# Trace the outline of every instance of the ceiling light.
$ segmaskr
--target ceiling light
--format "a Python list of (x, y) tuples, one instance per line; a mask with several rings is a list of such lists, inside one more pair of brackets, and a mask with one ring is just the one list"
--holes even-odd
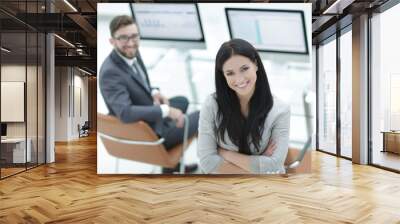
[(54, 34), (55, 36), (56, 37), (68, 45), (74, 48), (75, 48), (75, 45), (74, 45), (65, 39), (60, 36), (56, 34)]
[(337, 0), (326, 9), (324, 11), (322, 14), (342, 14), (344, 9), (354, 2), (356, 0)]
[(67, 1), (69, 0), (64, 0), (64, 1), (73, 11), (78, 12), (78, 10), (69, 2)]
[(82, 69), (78, 67), (78, 71), (79, 70), (84, 73), (90, 76), (93, 75), (87, 71)]
[(3, 51), (7, 53), (10, 53), (12, 51), (6, 48), (2, 47), (1, 46), (1, 51)]

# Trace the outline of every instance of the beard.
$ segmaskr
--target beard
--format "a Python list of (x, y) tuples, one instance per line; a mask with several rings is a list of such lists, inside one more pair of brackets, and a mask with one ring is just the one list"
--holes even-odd
[(124, 52), (120, 49), (116, 47), (115, 49), (119, 52), (117, 53), (119, 53), (123, 56), (129, 59), (131, 59), (135, 58), (137, 54), (137, 50), (135, 51), (133, 55), (129, 55)]

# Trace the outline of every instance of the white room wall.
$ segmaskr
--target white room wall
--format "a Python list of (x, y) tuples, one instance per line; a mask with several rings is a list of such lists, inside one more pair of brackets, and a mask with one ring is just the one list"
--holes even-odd
[(67, 141), (68, 137), (67, 132), (68, 132), (67, 128), (68, 108), (68, 86), (69, 82), (68, 79), (68, 75), (63, 75), (68, 73), (68, 67), (56, 67), (55, 70), (55, 99), (55, 141)]
[[(75, 90), (73, 94), (75, 94), (74, 99), (75, 103), (74, 101), (75, 106), (74, 107), (75, 113), (73, 113), (72, 126), (71, 124), (72, 129), (71, 132), (72, 138), (77, 138), (79, 133), (77, 128), (78, 124), (81, 126), (83, 125), (85, 121), (88, 121), (88, 77), (86, 76), (84, 77), (79, 74), (83, 74), (78, 70), (75, 70), (74, 81)], [(80, 92), (81, 96), (80, 99), (76, 97), (80, 94), (76, 92), (78, 87), (79, 88), (81, 93)], [(79, 105), (81, 108), (81, 114), (78, 107)], [(81, 100), (80, 105), (78, 101), (76, 100)], [(78, 72), (78, 74), (75, 73)]]
[[(55, 72), (56, 70), (55, 84), (56, 88), (55, 95), (55, 120), (56, 125), (55, 130), (55, 141), (67, 141), (79, 138), (78, 137), (78, 130), (77, 128), (78, 124), (83, 125), (84, 122), (88, 120), (88, 78), (81, 73), (78, 69), (70, 67), (56, 67)], [(75, 106), (80, 104), (76, 101), (79, 100), (77, 93), (76, 89), (81, 89), (81, 98), (82, 114), (79, 113), (79, 109)]]

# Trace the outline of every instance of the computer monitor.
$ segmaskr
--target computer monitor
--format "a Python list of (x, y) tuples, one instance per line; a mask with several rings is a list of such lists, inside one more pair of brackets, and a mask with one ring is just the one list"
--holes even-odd
[(7, 124), (5, 123), (1, 123), (1, 136), (7, 136)]
[(240, 38), (249, 41), (259, 51), (283, 53), (302, 54), (308, 54), (309, 52), (307, 42), (306, 26), (305, 25), (304, 12), (296, 10), (283, 10), (261, 9), (226, 8), (225, 11), (228, 23), (229, 32), (231, 38)]
[(190, 3), (178, 3), (174, 4), (170, 3), (166, 4), (154, 3), (130, 3), (133, 18), (135, 18), (139, 31), (143, 46), (185, 48), (204, 49), (205, 47), (204, 35), (198, 8), (196, 4)]

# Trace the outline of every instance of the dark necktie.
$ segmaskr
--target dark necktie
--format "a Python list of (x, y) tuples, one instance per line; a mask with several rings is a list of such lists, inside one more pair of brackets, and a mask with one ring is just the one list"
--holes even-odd
[(134, 61), (132, 65), (133, 70), (138, 76), (139, 74), (140, 80), (141, 80), (144, 87), (149, 91), (150, 91), (150, 88), (147, 82), (145, 75), (143, 71), (138, 64), (137, 61)]

